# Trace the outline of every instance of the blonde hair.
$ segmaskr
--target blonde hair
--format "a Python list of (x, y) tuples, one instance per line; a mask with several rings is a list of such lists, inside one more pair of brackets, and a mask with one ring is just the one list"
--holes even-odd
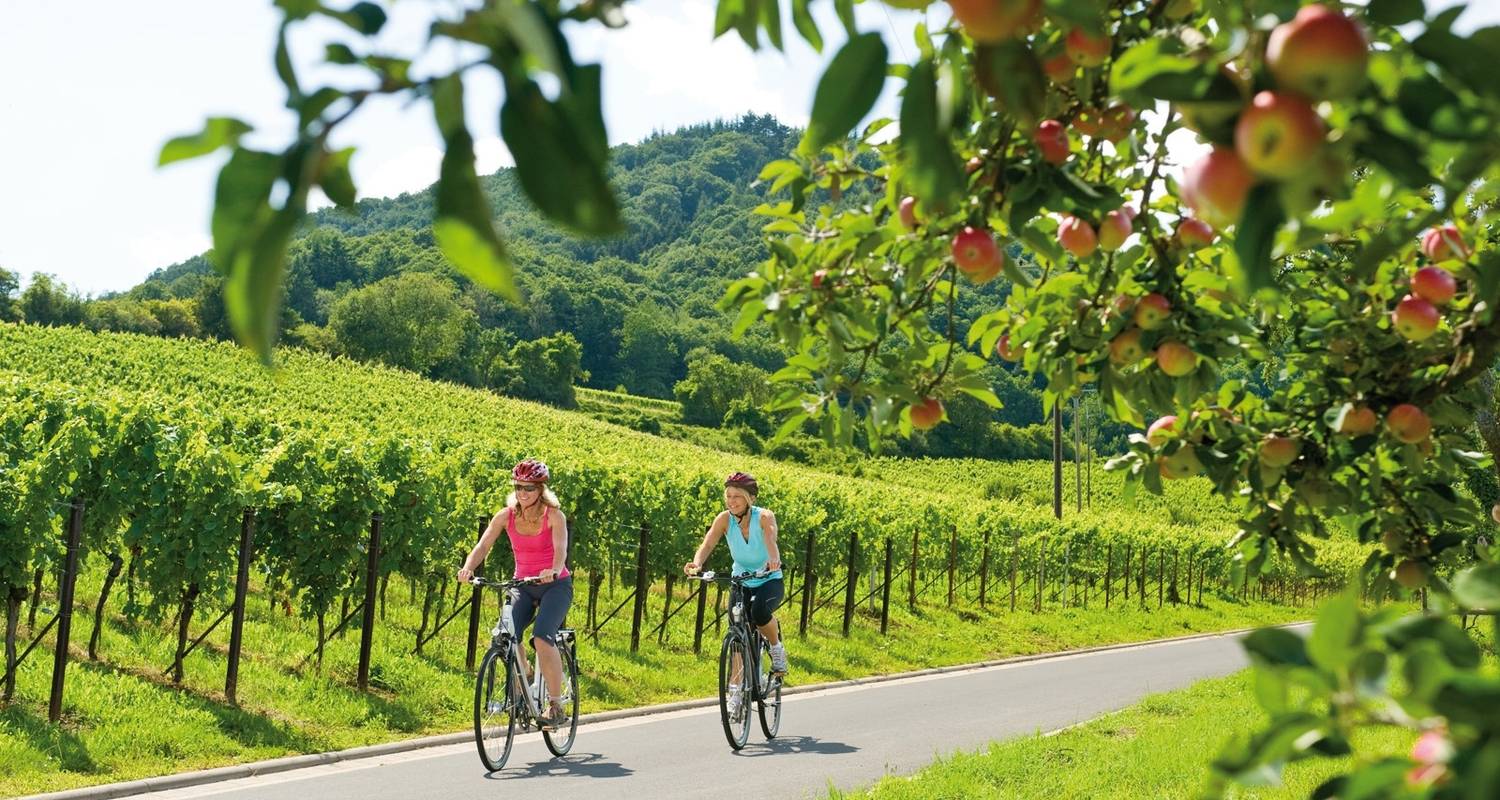
[[(540, 501), (545, 505), (551, 508), (560, 510), (560, 503), (557, 497), (550, 488), (542, 484)], [(519, 501), (515, 491), (511, 491), (507, 496), (505, 505), (514, 512), (519, 511)]]
[(743, 487), (737, 486), (727, 486), (723, 488), (726, 493), (732, 491), (742, 494), (745, 498), (748, 504), (753, 505), (757, 496), (753, 494)]

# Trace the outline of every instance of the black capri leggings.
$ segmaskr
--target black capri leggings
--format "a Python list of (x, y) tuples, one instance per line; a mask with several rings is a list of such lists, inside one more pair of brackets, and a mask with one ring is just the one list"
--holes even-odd
[(529, 584), (512, 588), (512, 621), (518, 637), (523, 635), (526, 628), (535, 618), (534, 637), (555, 646), (558, 631), (564, 623), (566, 615), (571, 605), (573, 593), (573, 584), (571, 575), (546, 584)]
[(776, 610), (784, 600), (784, 581), (780, 578), (774, 578), (757, 587), (749, 587), (735, 586), (731, 588), (730, 601), (731, 607), (742, 590), (749, 598), (748, 605), (751, 618), (756, 626), (764, 626), (770, 622)]

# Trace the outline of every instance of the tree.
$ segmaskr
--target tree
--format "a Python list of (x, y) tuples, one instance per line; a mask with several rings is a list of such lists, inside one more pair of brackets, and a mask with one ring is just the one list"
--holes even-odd
[(495, 388), (507, 394), (551, 404), (564, 408), (575, 408), (577, 404), (574, 389), (577, 383), (587, 380), (588, 374), (581, 369), (582, 347), (570, 334), (565, 332), (548, 337), (520, 341), (513, 346), (503, 361), (497, 356), (491, 371), (490, 379)]
[(0, 267), (0, 322), (16, 322), (22, 319), (16, 296), (20, 288), (20, 282), (19, 275)]
[(77, 293), (58, 281), (51, 274), (35, 272), (30, 283), (19, 299), (20, 314), (25, 321), (35, 324), (51, 326), (72, 325), (83, 325), (87, 319), (84, 302)]
[[(1428, 17), (1423, 2), (1373, 2), (1350, 10), (1283, 0), (1239, 3), (949, 0), (953, 21), (925, 28), (894, 68), (882, 32), (861, 32), (848, 3), (837, 3), (848, 36), (819, 81), (808, 126), (794, 152), (761, 171), (775, 196), (766, 206), (769, 257), (731, 287), (722, 304), (742, 329), (764, 319), (792, 355), (775, 404), (847, 447), (859, 430), (910, 435), (915, 407), (926, 422), (958, 393), (997, 405), (981, 371), (997, 355), (1045, 378), (1044, 413), (1091, 384), (1111, 417), (1144, 428), (1148, 413), (1171, 411), (1111, 463), (1132, 486), (1160, 492), (1161, 481), (1200, 471), (1243, 510), (1235, 547), (1248, 576), (1274, 555), (1315, 571), (1310, 557), (1332, 518), (1373, 549), (1360, 581), (1376, 596), (1430, 589), (1432, 615), (1361, 610), (1354, 590), (1327, 605), (1311, 635), (1268, 629), (1246, 639), (1272, 719), (1263, 733), (1236, 742), (1213, 765), (1221, 780), (1261, 778), (1289, 760), (1347, 753), (1360, 726), (1382, 724), (1419, 729), (1433, 747), (1334, 776), (1317, 794), (1500, 796), (1500, 677), (1480, 670), (1476, 645), (1446, 614), (1489, 615), (1500, 637), (1500, 559), (1483, 508), (1452, 489), (1468, 471), (1496, 463), (1464, 447), (1477, 415), (1493, 413), (1493, 392), (1482, 387), (1500, 348), (1500, 249), (1493, 244), (1500, 179), (1500, 97), (1491, 66), (1500, 55), (1496, 30), (1454, 31), (1454, 10)], [(267, 354), (275, 333), (272, 286), (313, 185), (351, 205), (346, 155), (326, 150), (329, 132), (374, 94), (430, 96), (446, 147), (433, 231), (446, 256), (474, 279), (513, 297), (513, 271), (476, 180), (458, 72), (413, 82), (401, 61), (365, 59), (375, 89), (305, 95), (281, 62), (299, 135), (278, 154), (239, 146), (246, 124), (222, 118), (164, 148), (163, 162), (231, 147), (222, 185), (248, 188), (215, 210), (215, 250), (227, 274), (229, 315), (242, 339)], [(435, 36), (479, 46), (508, 86), (500, 123), (522, 188), (541, 212), (576, 233), (604, 234), (620, 227), (620, 208), (606, 181), (598, 67), (573, 62), (564, 23), (622, 24), (621, 2), (532, 2), (481, 7), (434, 27)], [(720, 0), (715, 31), (781, 46), (781, 3)], [(1000, 275), (1015, 285), (999, 307), (960, 327), (958, 285)], [(1219, 374), (1220, 363), (1262, 363), (1275, 352), (1282, 365), (1268, 397)], [(1213, 148), (1171, 182), (1167, 137), (1186, 125)], [(902, 84), (898, 136), (882, 120), (856, 131), (890, 79)], [(372, 36), (385, 16), (286, 4), (288, 24), (322, 12)], [(706, 170), (691, 170), (681, 196), (685, 214), (720, 195), (723, 181)], [(634, 312), (621, 339), (669, 345), (660, 322)], [(803, 3), (791, 3), (799, 34), (820, 49), (824, 38)], [(1393, 688), (1387, 668), (1394, 659), (1408, 680)], [(543, 93), (533, 72), (552, 68)], [(283, 200), (271, 188), (293, 175)]]
[(458, 303), (456, 288), (446, 279), (419, 273), (408, 273), (380, 281), (348, 294), (335, 304), (331, 312), (329, 325), (340, 348), (354, 358), (377, 361), (423, 373), (456, 354), (463, 340), (465, 323), (473, 314)]
[(752, 365), (736, 363), (723, 355), (699, 348), (689, 353), (686, 360), (688, 365), (686, 377), (674, 385), (673, 393), (682, 406), (682, 421), (688, 424), (716, 427), (726, 424), (726, 415), (735, 401), (744, 398), (757, 407), (769, 399), (768, 374)]
[(680, 365), (678, 343), (670, 320), (660, 308), (653, 303), (632, 310), (626, 314), (621, 331), (619, 357), (623, 381), (631, 393), (655, 397), (667, 397), (678, 376)]

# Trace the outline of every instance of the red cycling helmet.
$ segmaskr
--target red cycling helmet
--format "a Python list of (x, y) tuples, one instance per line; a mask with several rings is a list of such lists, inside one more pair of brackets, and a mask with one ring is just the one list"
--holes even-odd
[(542, 484), (548, 482), (551, 473), (545, 463), (536, 459), (526, 459), (516, 464), (512, 472), (512, 480), (516, 482)]
[(738, 471), (729, 475), (724, 482), (724, 487), (733, 487), (743, 489), (751, 495), (758, 495), (758, 485), (756, 479), (748, 473)]

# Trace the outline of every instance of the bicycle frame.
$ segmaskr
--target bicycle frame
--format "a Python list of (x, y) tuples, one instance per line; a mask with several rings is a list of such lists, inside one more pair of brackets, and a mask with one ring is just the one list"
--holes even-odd
[(750, 663), (741, 665), (741, 681), (745, 681), (745, 670), (755, 677), (752, 684), (751, 699), (757, 701), (765, 700), (780, 677), (769, 673), (765, 683), (761, 684), (761, 643), (765, 638), (750, 619), (749, 610), (746, 606), (746, 589), (743, 585), (746, 580), (768, 576), (770, 572), (746, 573), (739, 575), (721, 576), (711, 570), (688, 578), (705, 582), (724, 581), (737, 591), (732, 593), (737, 599), (729, 606), (728, 613), (730, 618), (724, 639), (739, 638), (744, 642)]
[[(522, 658), (519, 639), (511, 628), (512, 600), (510, 589), (522, 585), (540, 583), (534, 578), (516, 580), (492, 581), (477, 577), (471, 582), (476, 585), (487, 586), (499, 589), (504, 599), (499, 618), (491, 629), (492, 639), (490, 649), (504, 651), (506, 660), (522, 679), (525, 690), (520, 693), (524, 696), (529, 728), (531, 720), (541, 719), (541, 711), (530, 688), (533, 677), (540, 674), (539, 656), (534, 645), (531, 661)], [(507, 697), (511, 694), (510, 687), (507, 687)]]

